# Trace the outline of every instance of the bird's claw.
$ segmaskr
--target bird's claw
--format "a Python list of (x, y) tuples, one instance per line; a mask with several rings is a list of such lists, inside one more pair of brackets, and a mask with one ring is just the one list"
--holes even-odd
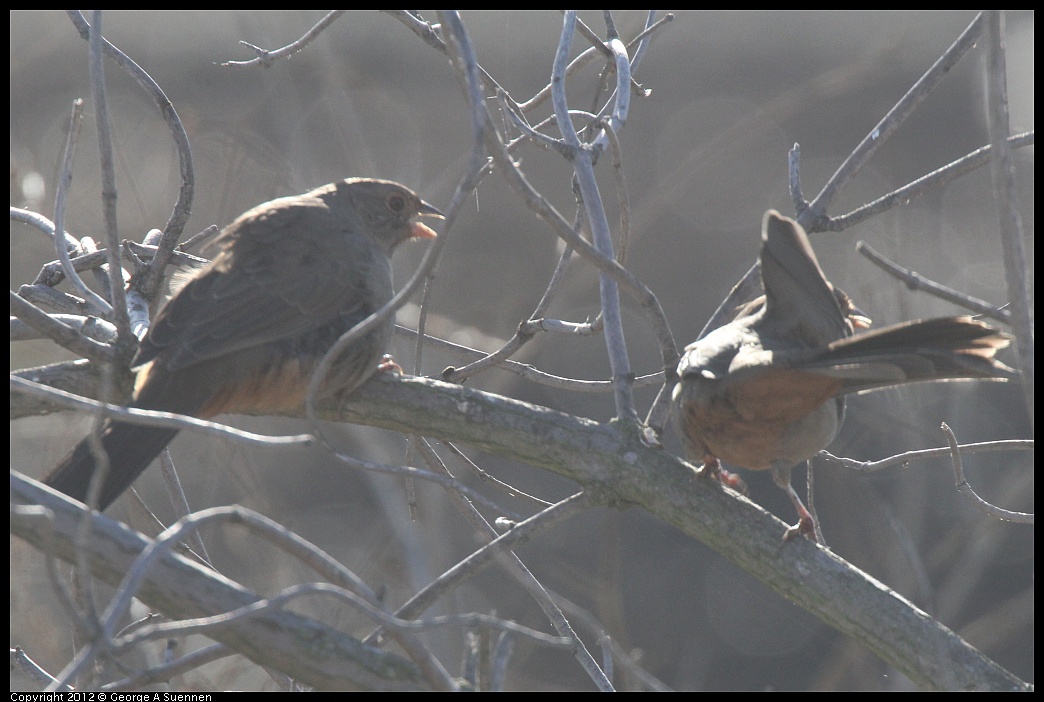
[(736, 474), (723, 469), (719, 460), (713, 457), (705, 457), (702, 466), (695, 471), (698, 477), (712, 480), (729, 487), (745, 496), (749, 496), (749, 491), (747, 486), (743, 480)]
[(396, 362), (391, 354), (384, 354), (381, 359), (377, 367), (378, 372), (392, 372), (398, 375), (403, 375), (404, 372), (400, 365)]
[(804, 537), (815, 543), (819, 543), (816, 534), (815, 525), (811, 515), (807, 514), (800, 517), (798, 523), (788, 528), (784, 533), (782, 539), (782, 543), (784, 544), (800, 536)]

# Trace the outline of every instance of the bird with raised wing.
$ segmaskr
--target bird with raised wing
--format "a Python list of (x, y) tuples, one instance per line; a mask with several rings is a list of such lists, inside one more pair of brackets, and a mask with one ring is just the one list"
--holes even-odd
[(771, 470), (775, 482), (786, 491), (799, 515), (799, 523), (787, 532), (787, 539), (798, 532), (814, 538), (814, 521), (791, 484), (792, 466), (813, 457), (836, 437), (844, 416), (844, 395), (909, 383), (953, 379), (993, 379), (1014, 377), (1014, 371), (993, 356), (1009, 343), (1009, 336), (984, 323), (965, 316), (912, 321), (855, 334), (855, 330), (870, 324), (846, 295), (826, 279), (804, 230), (797, 222), (770, 210), (764, 215), (760, 259), (764, 297), (742, 307), (736, 318), (686, 347), (678, 368), (679, 381), (672, 395), (672, 411), (690, 460), (702, 462), (708, 474), (719, 475), (720, 462), (751, 470)]

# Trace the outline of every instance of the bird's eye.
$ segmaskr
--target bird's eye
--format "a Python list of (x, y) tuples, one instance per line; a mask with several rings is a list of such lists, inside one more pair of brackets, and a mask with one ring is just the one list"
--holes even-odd
[(389, 197), (387, 201), (387, 204), (390, 210), (396, 213), (401, 213), (406, 207), (406, 199), (401, 195), (396, 194)]

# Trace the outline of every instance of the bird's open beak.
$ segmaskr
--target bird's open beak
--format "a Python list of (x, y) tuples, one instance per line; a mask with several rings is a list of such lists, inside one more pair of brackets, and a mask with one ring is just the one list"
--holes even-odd
[[(437, 233), (432, 229), (426, 225), (420, 222), (412, 222), (410, 228), (411, 238), (432, 239), (437, 238)], [(445, 219), (444, 214), (439, 210), (427, 202), (421, 201), (421, 206), (418, 211), (417, 216), (423, 216)]]

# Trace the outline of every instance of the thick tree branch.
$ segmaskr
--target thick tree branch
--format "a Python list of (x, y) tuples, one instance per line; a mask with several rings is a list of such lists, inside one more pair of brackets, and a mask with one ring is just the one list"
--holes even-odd
[[(428, 689), (415, 665), (400, 656), (373, 648), (316, 620), (286, 611), (268, 612), (238, 621), (235, 625), (209, 629), (208, 636), (231, 647), (261, 665), (269, 665), (315, 687), (328, 690), (415, 690)], [(176, 618), (203, 617), (231, 611), (260, 600), (259, 596), (216, 573), (183, 557), (169, 553), (156, 561), (135, 595), (150, 606)], [(11, 533), (44, 551), (72, 563), (76, 558), (76, 534), (83, 516), (82, 505), (12, 472), (11, 498), (23, 505), (46, 503), (48, 513), (25, 508), (11, 509)], [(95, 513), (93, 535), (85, 543), (94, 576), (116, 586), (151, 542), (124, 525)]]

